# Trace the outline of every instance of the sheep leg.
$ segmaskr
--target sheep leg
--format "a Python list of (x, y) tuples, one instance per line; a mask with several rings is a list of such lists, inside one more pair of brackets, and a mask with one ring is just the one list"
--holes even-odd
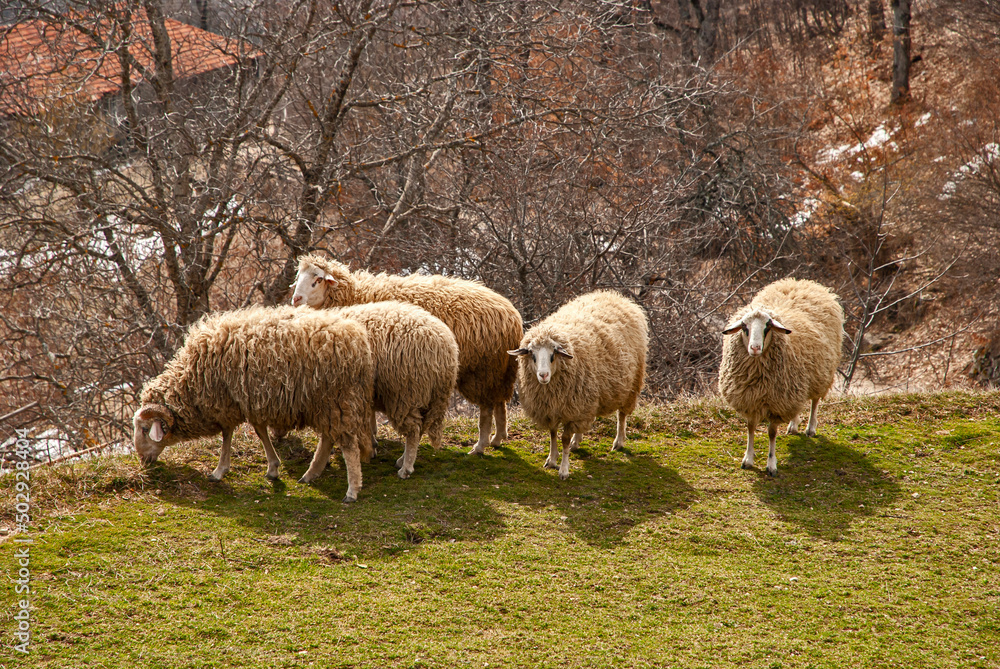
[(493, 406), (493, 416), (496, 426), (496, 432), (491, 442), (492, 446), (496, 447), (500, 446), (502, 442), (506, 440), (508, 436), (507, 429), (507, 425), (506, 402), (501, 402)]
[(626, 428), (627, 414), (619, 409), (617, 412), (618, 423), (616, 436), (611, 449), (613, 451), (617, 450), (619, 451), (624, 450), (624, 447), (626, 439)]
[(810, 437), (815, 437), (818, 424), (818, 406), (820, 399), (815, 397), (812, 401), (811, 411), (806, 434)]
[(550, 446), (548, 458), (544, 464), (544, 468), (558, 468), (557, 459), (558, 455), (557, 444), (557, 430), (553, 428), (550, 432)]
[(271, 481), (279, 479), (279, 472), (280, 460), (269, 438), (267, 426), (254, 424), (253, 427), (264, 447), (268, 463), (266, 477)]
[(479, 435), (477, 444), (469, 453), (481, 455), (485, 453), (485, 449), (489, 442), (493, 419), (493, 411), (491, 406), (480, 405), (479, 408), (480, 413), (479, 420)]
[(754, 435), (757, 425), (755, 422), (747, 422), (747, 444), (745, 454), (742, 461), (741, 467), (744, 469), (752, 469), (754, 465), (755, 452), (754, 449)]
[[(582, 437), (582, 433), (578, 433), (572, 434), (568, 429), (564, 429), (562, 440), (562, 457), (559, 469), (559, 476), (561, 480), (565, 480), (569, 477), (570, 473), (569, 457), (570, 451), (579, 446)], [(569, 440), (572, 436), (572, 441)]]
[[(320, 441), (309, 468), (307, 470), (299, 480), (299, 483), (309, 483), (316, 479), (325, 469), (329, 460), (333, 445), (332, 439), (327, 434), (323, 433), (320, 437)], [(360, 461), (360, 453), (358, 453), (358, 458)]]
[(376, 412), (372, 409), (370, 419), (370, 425), (371, 429), (370, 431), (372, 446), (372, 456), (377, 457), (378, 442), (377, 435), (377, 417)]
[(431, 445), (435, 450), (439, 450), (442, 446), (443, 436), (443, 421), (439, 421), (434, 424), (429, 426), (427, 432)]
[(796, 414), (796, 415), (788, 425), (787, 430), (787, 434), (794, 435), (799, 433), (799, 429), (801, 418), (800, 414)]
[(230, 469), (231, 453), (232, 448), (231, 445), (233, 431), (232, 427), (223, 428), (223, 443), (217, 468), (212, 473), (208, 475), (208, 480), (216, 482), (220, 481)]
[(421, 433), (419, 419), (419, 415), (410, 419), (403, 427), (402, 433), (405, 439), (404, 452), (402, 456), (395, 462), (398, 469), (399, 467), (398, 476), (402, 479), (406, 479), (413, 473), (415, 460), (419, 446), (420, 437)]
[(347, 471), (348, 483), (348, 488), (343, 503), (352, 503), (356, 501), (358, 492), (362, 486), (362, 475), (360, 457), (360, 452), (355, 436), (351, 434), (346, 434), (342, 436), (341, 447)]
[(770, 421), (768, 427), (769, 451), (766, 470), (769, 475), (773, 477), (777, 475), (777, 467), (775, 449), (776, 445), (777, 425), (774, 421)]

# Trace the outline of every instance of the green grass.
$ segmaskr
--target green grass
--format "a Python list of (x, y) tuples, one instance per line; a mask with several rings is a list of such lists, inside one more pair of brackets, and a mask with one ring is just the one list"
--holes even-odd
[[(204, 475), (215, 466), (218, 439), (170, 448), (161, 463), (144, 473), (130, 457), (36, 471), (32, 492), (33, 637), (31, 656), (23, 659), (11, 650), (15, 595), (12, 583), (3, 585), (3, 666), (51, 667), (999, 667), (1000, 658), (1000, 393), (899, 396), (831, 402), (822, 408), (819, 437), (778, 437), (778, 478), (739, 469), (745, 428), (732, 412), (712, 400), (641, 408), (632, 422), (627, 453), (609, 453), (615, 426), (603, 420), (573, 455), (569, 481), (543, 468), (547, 437), (515, 419), (512, 442), (481, 457), (466, 456), (475, 436), (473, 420), (451, 421), (444, 450), (434, 453), (424, 442), (411, 479), (399, 480), (392, 465), (403, 449), (386, 430), (379, 458), (364, 467), (364, 485), (356, 505), (341, 504), (347, 481), (339, 454), (313, 487), (296, 484), (316, 444), (310, 432), (299, 433), (281, 444), (282, 482), (267, 482), (262, 448), (246, 431), (235, 440), (234, 469), (223, 483), (211, 484)], [(10, 527), (14, 494), (11, 477), (2, 477), (3, 521)], [(13, 575), (13, 542), (0, 544), (0, 566)]]

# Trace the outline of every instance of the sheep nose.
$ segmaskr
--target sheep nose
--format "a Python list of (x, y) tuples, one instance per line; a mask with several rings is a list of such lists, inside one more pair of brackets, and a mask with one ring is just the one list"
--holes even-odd
[(750, 345), (749, 350), (750, 354), (754, 356), (759, 355), (760, 355), (761, 351), (761, 347), (758, 345)]
[(546, 372), (538, 373), (538, 379), (540, 383), (545, 384), (549, 383), (550, 377), (550, 373)]
[(292, 297), (292, 305), (297, 307), (302, 300), (302, 296), (298, 295)]

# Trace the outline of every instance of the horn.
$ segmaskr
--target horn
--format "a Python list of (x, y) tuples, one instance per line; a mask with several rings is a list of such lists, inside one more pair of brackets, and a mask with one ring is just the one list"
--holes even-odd
[(136, 415), (137, 420), (149, 421), (160, 420), (168, 427), (172, 427), (175, 421), (173, 414), (167, 407), (157, 404), (147, 404), (140, 408)]
[(520, 348), (515, 350), (508, 350), (507, 353), (512, 356), (517, 356), (526, 355), (530, 353), (530, 349), (524, 348)]

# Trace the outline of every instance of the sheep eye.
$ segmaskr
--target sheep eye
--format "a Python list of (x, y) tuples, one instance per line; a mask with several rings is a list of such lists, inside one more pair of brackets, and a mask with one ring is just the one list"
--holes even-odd
[(150, 428), (148, 427), (143, 427), (142, 426), (141, 431), (143, 434), (148, 434)]
[(537, 362), (535, 353), (531, 353), (531, 358), (533, 362)]
[(745, 334), (749, 334), (749, 329), (747, 325), (745, 324), (743, 325), (742, 326), (742, 330)]
[(550, 355), (550, 363), (555, 361), (554, 360), (555, 355), (554, 353)]

